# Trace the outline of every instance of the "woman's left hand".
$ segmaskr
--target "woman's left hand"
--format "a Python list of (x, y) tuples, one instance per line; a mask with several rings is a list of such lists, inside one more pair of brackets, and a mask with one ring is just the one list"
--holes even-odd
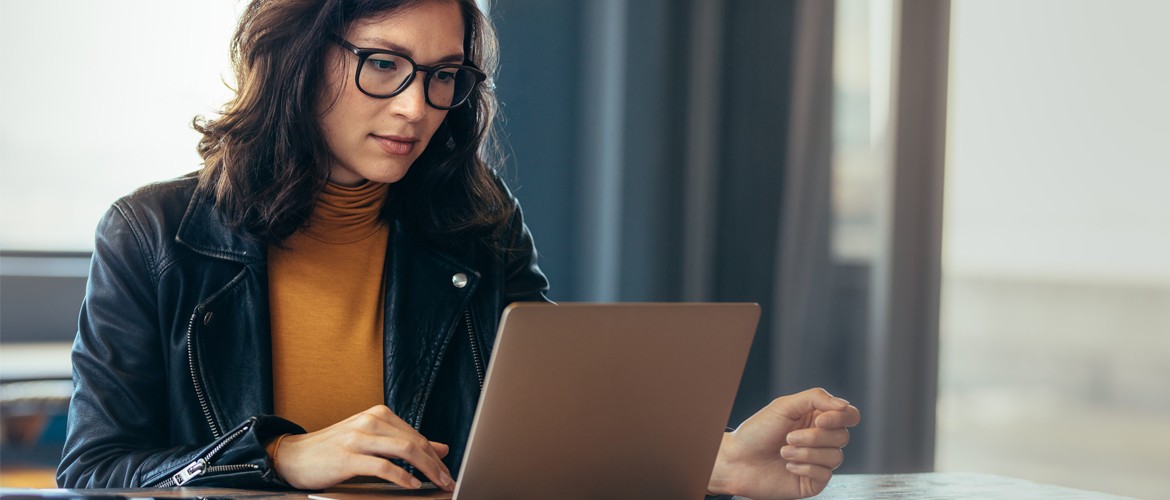
[(860, 412), (845, 400), (833, 397), (824, 389), (811, 389), (797, 394), (778, 398), (745, 421), (738, 429), (724, 435), (708, 487), (708, 492), (739, 495), (757, 500), (802, 498), (818, 494), (825, 488), (834, 471), (844, 460), (842, 448), (849, 442), (849, 429), (860, 422)]

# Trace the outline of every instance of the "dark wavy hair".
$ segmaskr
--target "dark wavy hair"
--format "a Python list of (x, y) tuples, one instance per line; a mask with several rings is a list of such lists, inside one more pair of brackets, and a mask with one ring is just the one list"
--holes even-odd
[(326, 69), (326, 50), (333, 50), (332, 34), (344, 33), (353, 22), (403, 9), (425, 1), (458, 1), (464, 20), (464, 62), (485, 72), (490, 78), (474, 90), (466, 104), (450, 111), (423, 152), (401, 180), (393, 184), (382, 212), (385, 221), (396, 219), (416, 228), (433, 241), (449, 244), (488, 237), (506, 225), (516, 207), (498, 179), (491, 161), (499, 157), (492, 124), (499, 105), (492, 84), (497, 65), (498, 45), (492, 26), (472, 0), (253, 0), (244, 11), (230, 46), (236, 82), (235, 97), (225, 104), (218, 119), (194, 118), (193, 127), (204, 135), (196, 148), (205, 162), (199, 176), (199, 193), (211, 197), (228, 225), (264, 243), (279, 245), (307, 222), (317, 197), (327, 183), (332, 157), (319, 124), (318, 107)]

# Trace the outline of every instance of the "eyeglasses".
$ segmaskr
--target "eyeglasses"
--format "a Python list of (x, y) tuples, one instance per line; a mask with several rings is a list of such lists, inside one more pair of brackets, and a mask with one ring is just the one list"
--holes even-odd
[(388, 50), (356, 47), (340, 37), (334, 36), (334, 40), (344, 48), (359, 58), (355, 76), (355, 82), (359, 90), (370, 97), (381, 98), (389, 98), (399, 94), (408, 88), (419, 71), (424, 72), (424, 95), (427, 103), (436, 109), (447, 110), (460, 106), (467, 101), (475, 87), (486, 79), (486, 74), (471, 66), (452, 64), (442, 64), (435, 66), (427, 66), (416, 64), (408, 55)]

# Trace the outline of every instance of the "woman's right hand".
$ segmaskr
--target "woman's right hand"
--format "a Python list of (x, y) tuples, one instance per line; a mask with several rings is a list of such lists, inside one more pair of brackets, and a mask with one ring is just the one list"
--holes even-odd
[(447, 468), (440, 459), (448, 453), (448, 445), (429, 441), (385, 406), (378, 405), (322, 430), (306, 434), (288, 436), (279, 442), (275, 452), (277, 474), (291, 485), (299, 489), (323, 489), (357, 476), (374, 476), (407, 488), (419, 488), (422, 484), (404, 469), (392, 463), (390, 459), (402, 459), (414, 466), (436, 485), (448, 491), (453, 489), (454, 483)]

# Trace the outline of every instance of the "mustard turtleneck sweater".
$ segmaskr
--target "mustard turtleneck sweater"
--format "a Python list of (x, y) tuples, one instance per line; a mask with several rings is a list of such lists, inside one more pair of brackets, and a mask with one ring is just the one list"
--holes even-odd
[(349, 187), (328, 183), (321, 194), (306, 226), (285, 241), (285, 248), (269, 247), (269, 293), (272, 341), (273, 389), (275, 413), (300, 425), (311, 433), (383, 402), (383, 269), (389, 229), (378, 217), (388, 190), (388, 184), (368, 182), (359, 186)]

